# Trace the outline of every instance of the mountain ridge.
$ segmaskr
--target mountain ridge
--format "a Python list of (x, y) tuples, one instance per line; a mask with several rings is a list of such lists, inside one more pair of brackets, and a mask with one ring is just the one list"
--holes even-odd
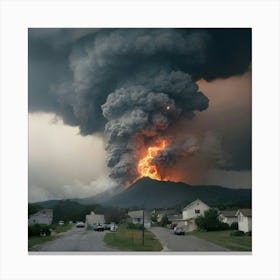
[(251, 201), (251, 190), (247, 189), (232, 189), (214, 185), (198, 186), (194, 186), (181, 182), (163, 181), (159, 181), (144, 177), (133, 183), (130, 187), (102, 203), (105, 205), (124, 207), (139, 207), (143, 206), (146, 208), (160, 208), (173, 207), (180, 204), (189, 203), (198, 198), (211, 205), (226, 203)]
[[(185, 205), (199, 198), (200, 199), (211, 206), (214, 206), (222, 204), (247, 203), (251, 203), (251, 189), (235, 188), (229, 188), (213, 185), (190, 185), (182, 182), (162, 181), (154, 180), (147, 177), (143, 177), (135, 182), (129, 187), (121, 191), (119, 189), (114, 191), (110, 190), (101, 193), (87, 198), (65, 199), (64, 200), (74, 201), (84, 205), (99, 204), (105, 206), (125, 208), (139, 208), (143, 207), (152, 209), (155, 208), (168, 208), (180, 205)], [(61, 200), (52, 200), (37, 203), (45, 207), (52, 207)]]

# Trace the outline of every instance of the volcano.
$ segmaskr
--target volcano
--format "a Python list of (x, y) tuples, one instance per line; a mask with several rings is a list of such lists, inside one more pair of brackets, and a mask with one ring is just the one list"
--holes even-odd
[(160, 181), (151, 179), (147, 177), (143, 177), (134, 183), (128, 188), (104, 201), (102, 204), (108, 206), (115, 206), (125, 208), (134, 208), (143, 207), (151, 209), (156, 208), (166, 208), (181, 205), (183, 206), (193, 201), (198, 198), (211, 206), (240, 204), (245, 203), (251, 203), (251, 189), (234, 189), (211, 185), (203, 186), (192, 186), (182, 182)]

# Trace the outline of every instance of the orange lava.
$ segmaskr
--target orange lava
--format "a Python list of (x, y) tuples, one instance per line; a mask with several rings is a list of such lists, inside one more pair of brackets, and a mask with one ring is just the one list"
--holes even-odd
[(149, 177), (152, 179), (159, 180), (163, 180), (163, 179), (158, 170), (156, 165), (152, 164), (153, 159), (162, 151), (166, 148), (167, 144), (167, 140), (163, 139), (160, 139), (157, 143), (152, 145), (153, 146), (148, 147), (147, 151), (144, 157), (139, 160), (137, 168), (139, 175), (140, 178), (145, 177)]

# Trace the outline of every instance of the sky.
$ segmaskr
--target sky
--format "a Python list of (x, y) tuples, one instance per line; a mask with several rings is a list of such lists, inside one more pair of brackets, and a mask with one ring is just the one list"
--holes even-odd
[[(252, 94), (251, 81), (251, 31), (246, 29), (55, 29), (29, 29), (29, 202), (78, 197), (87, 197), (118, 185), (124, 185), (133, 180), (137, 174), (136, 163), (140, 155), (136, 153), (160, 137), (167, 137), (171, 143), (169, 148), (157, 158), (158, 167), (169, 175), (172, 180), (195, 184), (214, 184), (229, 187), (251, 188), (251, 98)], [(164, 111), (165, 105), (171, 105), (171, 112)]]

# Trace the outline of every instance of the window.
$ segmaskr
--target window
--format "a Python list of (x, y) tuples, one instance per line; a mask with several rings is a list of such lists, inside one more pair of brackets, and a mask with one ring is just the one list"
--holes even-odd
[(200, 210), (199, 209), (195, 209), (195, 214), (199, 214), (200, 212)]

